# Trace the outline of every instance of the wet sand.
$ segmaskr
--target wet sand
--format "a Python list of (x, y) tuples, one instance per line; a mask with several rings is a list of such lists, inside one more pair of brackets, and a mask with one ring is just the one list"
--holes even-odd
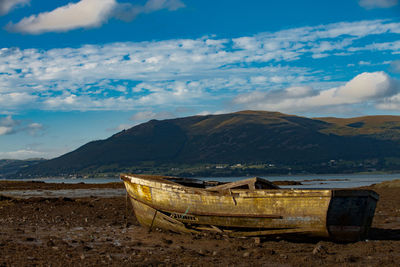
[(368, 240), (344, 244), (327, 241), (303, 239), (289, 240), (278, 237), (272, 237), (257, 244), (253, 239), (233, 238), (213, 234), (201, 235), (185, 235), (156, 230), (150, 231), (138, 225), (129, 202), (127, 207), (125, 197), (69, 197), (49, 198), (39, 197), (20, 199), (1, 196), (1, 191), (30, 189), (41, 190), (52, 190), (110, 188), (118, 189), (124, 187), (119, 183), (97, 185), (93, 184), (54, 184), (15, 182), (0, 182), (0, 266), (87, 266), (100, 265), (123, 266), (195, 266), (214, 265), (223, 266), (229, 265), (236, 266), (321, 266), (400, 266), (400, 185), (387, 184), (368, 187), (380, 194), (380, 199)]

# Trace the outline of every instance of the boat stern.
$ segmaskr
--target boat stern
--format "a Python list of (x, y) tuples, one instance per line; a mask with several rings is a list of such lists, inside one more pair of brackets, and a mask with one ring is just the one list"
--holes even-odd
[(371, 190), (332, 190), (332, 198), (329, 205), (327, 216), (327, 228), (331, 238), (337, 241), (343, 241), (348, 242), (361, 240), (366, 238), (370, 229), (374, 215), (376, 206), (379, 196), (377, 193)]

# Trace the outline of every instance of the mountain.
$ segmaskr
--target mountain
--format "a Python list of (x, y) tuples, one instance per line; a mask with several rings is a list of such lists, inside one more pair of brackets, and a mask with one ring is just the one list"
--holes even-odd
[(400, 117), (392, 116), (375, 116), (346, 119), (334, 118), (309, 118), (284, 114), (276, 112), (254, 111), (242, 111), (234, 113), (217, 115), (195, 116), (164, 120), (153, 120), (120, 132), (104, 140), (93, 141), (84, 145), (76, 150), (51, 160), (46, 161), (23, 170), (22, 173), (41, 175), (102, 172), (115, 172), (139, 168), (163, 166), (188, 166), (206, 164), (262, 164), (267, 163), (271, 166), (282, 166), (307, 170), (311, 166), (321, 166), (330, 166), (334, 163), (341, 162), (349, 167), (369, 162), (374, 168), (385, 163), (388, 159), (395, 163), (400, 157)]

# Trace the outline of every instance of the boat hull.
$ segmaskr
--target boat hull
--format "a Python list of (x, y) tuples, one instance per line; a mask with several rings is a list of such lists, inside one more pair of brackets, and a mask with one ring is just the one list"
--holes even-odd
[[(152, 228), (160, 228), (178, 232), (195, 233), (205, 230), (220, 232), (232, 236), (258, 236), (278, 234), (300, 234), (323, 238), (333, 238), (337, 240), (350, 241), (365, 237), (371, 224), (376, 204), (377, 196), (374, 192), (366, 190), (312, 190), (268, 189), (256, 190), (234, 189), (223, 192), (216, 192), (184, 186), (157, 178), (128, 175), (121, 175), (134, 209), (135, 214), (140, 224)], [(356, 220), (350, 220), (355, 213), (362, 219)], [(346, 209), (339, 209), (342, 204), (348, 205)]]

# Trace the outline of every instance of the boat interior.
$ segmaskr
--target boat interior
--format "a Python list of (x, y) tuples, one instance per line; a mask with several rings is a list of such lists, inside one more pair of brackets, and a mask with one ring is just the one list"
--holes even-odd
[(142, 178), (158, 179), (158, 180), (162, 179), (166, 182), (170, 182), (182, 185), (187, 187), (200, 188), (204, 189), (208, 191), (223, 191), (235, 189), (246, 189), (250, 190), (263, 189), (279, 189), (280, 187), (265, 179), (257, 177), (255, 177), (243, 180), (231, 182), (209, 181), (203, 181), (198, 179), (190, 178), (184, 178), (164, 176), (153, 176), (147, 175)]

